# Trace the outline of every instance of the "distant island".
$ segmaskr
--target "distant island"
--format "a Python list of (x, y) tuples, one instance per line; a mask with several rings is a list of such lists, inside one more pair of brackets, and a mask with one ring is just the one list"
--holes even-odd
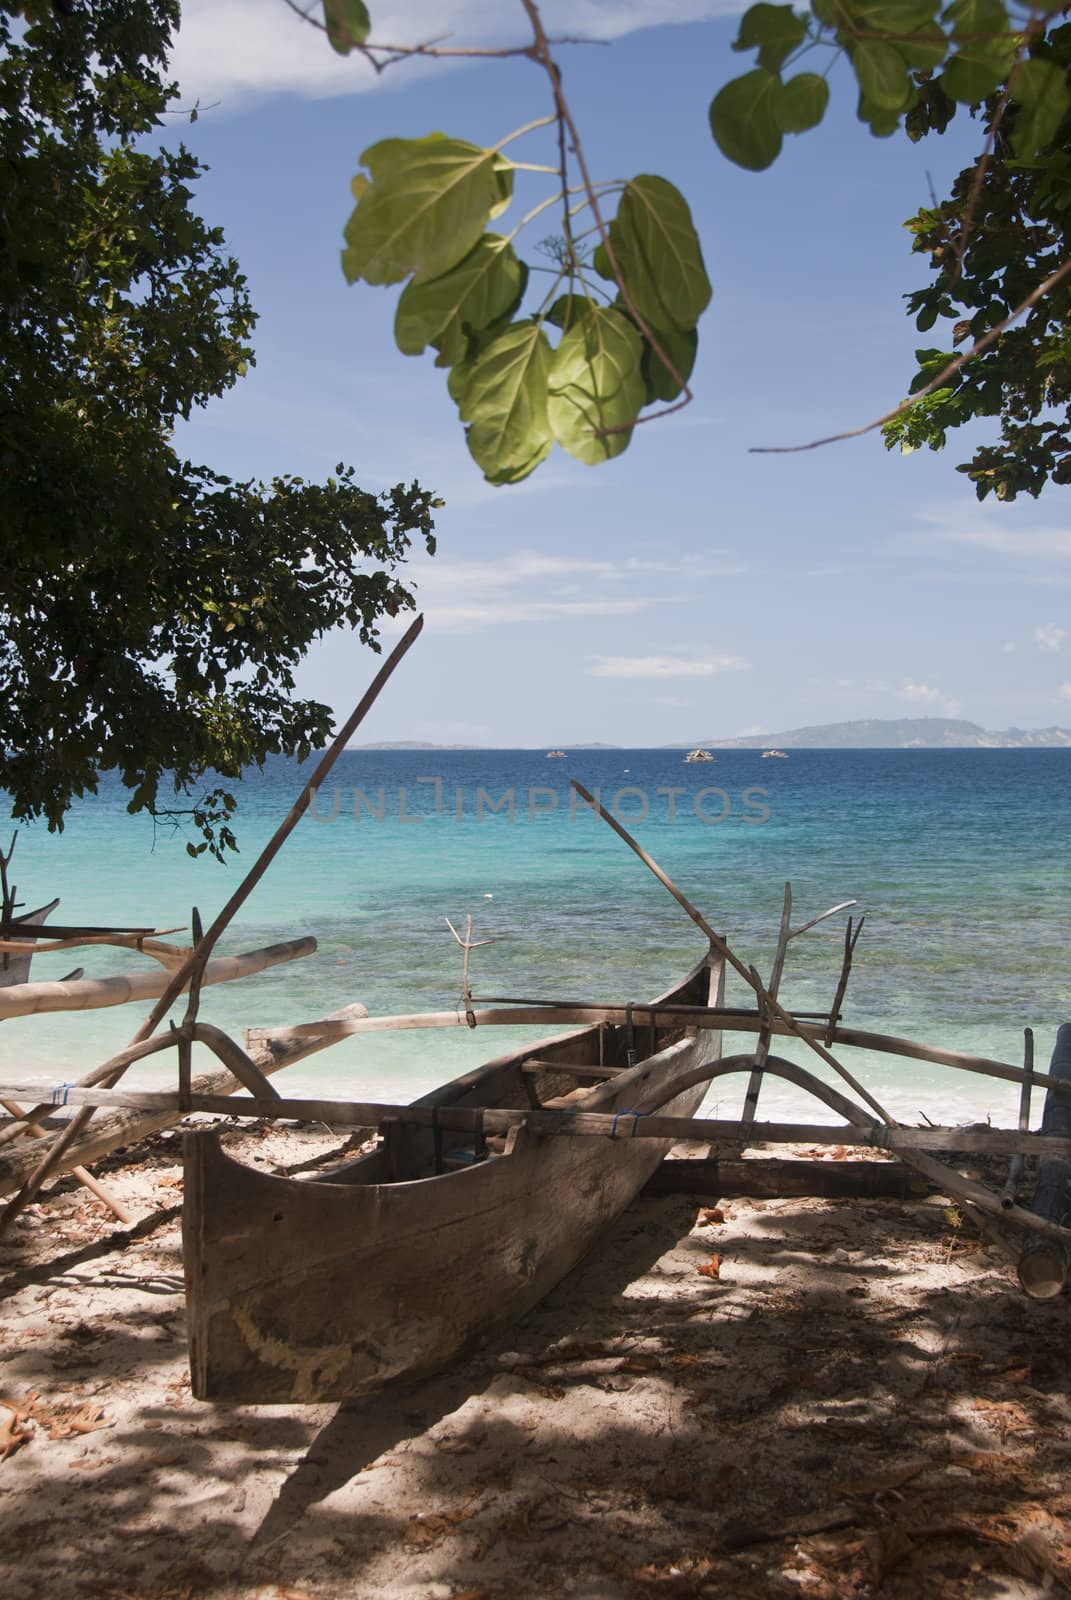
[(870, 719), (813, 726), (770, 734), (724, 740), (704, 739), (701, 744), (716, 749), (819, 748), (826, 749), (993, 748), (1071, 747), (1071, 731), (1057, 727), (1032, 730), (1013, 728), (997, 732), (965, 720), (923, 717), (896, 719)]
[[(810, 726), (788, 731), (720, 740), (711, 738), (662, 745), (657, 748), (670, 750), (701, 748), (727, 750), (805, 749), (1028, 748), (1071, 747), (1071, 730), (1053, 726), (1044, 729), (991, 731), (966, 720), (924, 717), (895, 719), (870, 719)], [(392, 741), (348, 746), (349, 750), (371, 752), (414, 752), (528, 749), (545, 752), (548, 747), (569, 752), (623, 750), (637, 747), (595, 742), (544, 746), (519, 746), (444, 744), (422, 741)]]
[[(348, 745), (348, 750), (381, 752), (428, 751), (476, 751), (490, 749), (504, 749), (513, 748), (542, 750), (544, 746), (480, 746), (457, 744), (439, 744), (422, 741), (395, 741), (374, 743)], [(554, 746), (565, 751), (600, 750), (623, 749), (620, 745), (590, 742), (583, 744), (569, 744)]]

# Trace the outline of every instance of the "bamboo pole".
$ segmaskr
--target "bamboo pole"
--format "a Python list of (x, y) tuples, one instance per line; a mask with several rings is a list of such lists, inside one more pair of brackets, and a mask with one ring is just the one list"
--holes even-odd
[[(363, 696), (307, 780), (293, 806), (202, 938), (197, 941), (183, 965), (175, 972), (132, 1042), (137, 1043), (151, 1035), (186, 986), (200, 980), (212, 948), (261, 878), (310, 805), (314, 795), (395, 670), (423, 629), (423, 616), (418, 616), (391, 652)], [(92, 1115), (92, 1108), (78, 1112), (38, 1168), (33, 1171), (0, 1216), (0, 1238), (17, 1215), (30, 1203), (71, 1144), (77, 1139)], [(88, 1083), (105, 1081), (101, 1068), (82, 1081)], [(118, 1069), (107, 1077), (114, 1082), (124, 1069)]]
[[(581, 1026), (603, 1023), (625, 1025), (630, 1009), (638, 1025), (646, 1013), (655, 1013), (658, 1018), (676, 1018), (691, 1028), (736, 1032), (759, 1032), (765, 1021), (755, 1010), (632, 1002), (630, 1006), (575, 1002), (556, 1003), (530, 999), (513, 1006), (473, 1011), (479, 1027), (575, 1024)], [(1000, 1061), (900, 1037), (851, 1028), (835, 1028), (835, 1044), (924, 1061), (1017, 1084), (1023, 1083), (1024, 1069)], [(468, 1026), (466, 1018), (455, 1011), (443, 1011), (370, 1017), (358, 1023), (339, 1025), (337, 1038), (388, 1031), (447, 1029)], [(1071, 1095), (1071, 1082), (1034, 1071), (1032, 1081), (1036, 1086)], [(824, 1037), (826, 1026), (802, 1022), (796, 1018), (800, 1032)], [(772, 1026), (777, 1036), (790, 1036), (792, 1031), (775, 1017)], [(253, 1030), (258, 1037), (271, 1037), (273, 1030)], [(474, 996), (474, 1006), (485, 1007), (488, 1001)], [(285, 1032), (300, 1032), (301, 1024)]]
[(570, 779), (571, 785), (596, 812), (646, 865), (707, 937), (708, 941), (754, 990), (762, 1006), (766, 1008), (783, 1024), (785, 1031), (804, 1040), (883, 1121), (893, 1125), (895, 1121), (861, 1083), (822, 1045), (817, 1037), (804, 1031), (800, 1024), (765, 990), (753, 972), (735, 954), (724, 937), (718, 934), (663, 870), (616, 819), (612, 817), (578, 780)]
[[(96, 1119), (60, 1160), (57, 1172), (72, 1171), (75, 1163), (92, 1163), (121, 1146), (135, 1144), (153, 1133), (173, 1125), (181, 1116), (173, 1109), (120, 1109)], [(332, 1034), (304, 1034), (285, 1046), (252, 1044), (250, 1054), (259, 1071), (269, 1076), (296, 1062), (337, 1042)], [(38, 1148), (22, 1150), (17, 1146), (0, 1155), (0, 1197), (17, 1190), (40, 1156)], [(217, 1096), (229, 1115), (236, 1104), (229, 1097), (238, 1092), (239, 1084), (230, 1069), (194, 1077), (191, 1086), (192, 1097), (201, 1094)], [(144, 1055), (172, 1046), (173, 1040), (161, 1034), (134, 1047)], [(324, 1023), (364, 1010), (356, 1004), (333, 1014)], [(268, 1102), (277, 1107), (277, 1098)]]
[[(161, 996), (172, 980), (166, 971), (150, 970), (126, 975), (77, 981), (53, 980), (25, 983), (0, 989), (0, 1021), (37, 1014), (96, 1009), (132, 1003)], [(233, 981), (253, 975), (270, 967), (306, 957), (316, 952), (315, 938), (302, 937), (236, 955), (219, 957), (208, 964), (202, 982), (211, 985)]]
[[(195, 1091), (186, 1107), (176, 1092), (70, 1087), (69, 1103), (187, 1114), (223, 1114), (253, 1118), (313, 1122), (341, 1128), (377, 1128), (389, 1122), (468, 1133), (482, 1125), (490, 1134), (504, 1134), (521, 1122), (533, 1133), (546, 1136), (669, 1140), (683, 1144), (735, 1144), (740, 1140), (741, 1120), (659, 1115), (655, 1112), (585, 1112), (564, 1106), (541, 1109), (405, 1105), (298, 1097), (231, 1096)], [(752, 1143), (846, 1145), (881, 1149), (897, 1155), (907, 1151), (956, 1151), (994, 1154), (1071, 1155), (1071, 1137), (1051, 1137), (1014, 1130), (943, 1127), (908, 1128), (872, 1122), (834, 1125), (790, 1122), (755, 1122)], [(726, 1072), (750, 1069), (752, 1056), (742, 1054), (719, 1063)], [(0, 1093), (29, 1092), (41, 1085), (0, 1085)]]

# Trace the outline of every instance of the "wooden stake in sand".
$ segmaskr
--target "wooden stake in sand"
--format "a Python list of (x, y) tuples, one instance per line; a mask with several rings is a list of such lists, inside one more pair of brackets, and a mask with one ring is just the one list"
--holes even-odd
[[(1033, 1299), (1053, 1298), (1062, 1291), (1068, 1275), (1068, 1251), (1066, 1242), (1046, 1242), (1032, 1237), (1025, 1243), (1018, 1265), (1018, 1275), (1023, 1288)], [(1058, 1223), (1067, 1223), (1071, 1209), (1071, 1166), (1066, 1157), (1056, 1156), (1040, 1161), (1031, 1211), (1037, 1216)], [(1071, 1100), (1050, 1090), (1046, 1097), (1041, 1130), (1044, 1135), (1071, 1136)], [(1050, 1078), (1071, 1079), (1071, 1024), (1065, 1023), (1059, 1028), (1050, 1064)]]
[[(346, 721), (304, 785), (294, 805), (205, 934), (196, 943), (181, 967), (174, 973), (152, 1011), (132, 1040), (135, 1045), (150, 1036), (189, 983), (201, 978), (211, 950), (237, 911), (244, 903), (310, 805), (315, 794), (395, 670), (423, 630), (423, 616), (418, 616), (387, 658), (354, 711)], [(77, 1113), (44, 1158), (8, 1204), (0, 1220), (1, 1238), (18, 1214), (30, 1203), (71, 1144), (76, 1140), (93, 1114), (91, 1108)], [(126, 1067), (88, 1074), (81, 1082), (88, 1084), (116, 1081)], [(40, 1116), (50, 1108), (39, 1107)]]

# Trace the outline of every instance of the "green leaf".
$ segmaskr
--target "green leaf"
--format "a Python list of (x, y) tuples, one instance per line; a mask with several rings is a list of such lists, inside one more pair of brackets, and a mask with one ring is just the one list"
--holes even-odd
[(1015, 40), (1009, 35), (1006, 41), (994, 40), (964, 44), (948, 62), (940, 80), (945, 93), (953, 100), (967, 104), (978, 104), (998, 88), (1006, 78), (1015, 54)]
[(968, 104), (978, 103), (995, 90), (1005, 79), (1016, 53), (1017, 35), (1009, 30), (1009, 19), (1001, 0), (956, 0), (944, 13), (945, 20), (952, 24), (953, 37), (962, 43), (945, 68), (941, 81), (945, 92), (954, 100)]
[(807, 33), (807, 22), (804, 17), (798, 16), (790, 4), (774, 5), (761, 0), (746, 11), (742, 17), (738, 35), (731, 48), (737, 51), (758, 47), (758, 65), (772, 72), (778, 72), (787, 57), (802, 43)]
[(711, 299), (711, 288), (687, 201), (673, 185), (658, 176), (644, 175), (630, 181), (624, 189), (610, 233), (613, 250), (635, 308), (646, 321), (683, 330), (693, 327)]
[(371, 27), (371, 20), (363, 0), (322, 0), (326, 30), (329, 41), (336, 52), (345, 56), (354, 48), (365, 43)]
[[(684, 391), (648, 342), (644, 341), (641, 374), (644, 380), (645, 392), (644, 404), (651, 404), (657, 401), (672, 402)], [(674, 330), (653, 329), (658, 341), (681, 377), (687, 381), (691, 377), (698, 346), (698, 334), (696, 330), (681, 332)]]
[[(596, 307), (563, 337), (553, 357), (549, 379), (548, 418), (555, 437), (566, 451), (586, 464), (595, 465), (620, 454), (628, 446), (632, 424), (645, 401), (645, 386), (640, 370), (644, 342), (630, 321), (612, 308)], [(603, 434), (596, 430), (615, 428), (624, 430)]]
[(736, 164), (750, 170), (763, 170), (771, 165), (781, 151), (782, 137), (777, 115), (782, 89), (781, 78), (761, 67), (732, 80), (722, 88), (711, 103), (709, 117), (713, 137), (724, 155)]
[(592, 255), (592, 264), (595, 271), (600, 277), (609, 282), (615, 281), (614, 274), (606, 247), (601, 241), (596, 245)]
[[(400, 137), (391, 137), (378, 141), (366, 149), (360, 157), (361, 166), (366, 167), (374, 182), (386, 177), (394, 166), (407, 160), (411, 153), (411, 147), (414, 142)], [(448, 137), (441, 132), (433, 132), (419, 142), (427, 144), (436, 141), (443, 141)]]
[(457, 351), (448, 366), (466, 356), (468, 332), (481, 330), (512, 307), (523, 291), (526, 274), (509, 241), (495, 233), (484, 233), (466, 257), (447, 273), (434, 278), (411, 281), (400, 295), (395, 320), (395, 338), (403, 354), (418, 355), (430, 344), (438, 347), (444, 352)]
[(877, 106), (864, 95), (860, 94), (857, 110), (858, 119), (869, 125), (872, 136), (879, 138), (886, 138), (891, 136), (899, 129), (902, 113)]
[(528, 474), (550, 452), (552, 437), (547, 414), (547, 388), (552, 352), (540, 325), (532, 319), (512, 324), (478, 355), (468, 375), (459, 402), (462, 420), (471, 424), (467, 433), (468, 448), (491, 482), (510, 482)]
[(794, 76), (784, 84), (782, 96), (776, 108), (777, 119), (781, 132), (787, 134), (804, 132), (820, 123), (824, 115), (829, 99), (828, 82), (821, 76), (814, 73), (802, 73)]
[(1071, 103), (1064, 71), (1055, 62), (1036, 57), (1022, 63), (1014, 78), (1013, 95), (1017, 108), (1011, 142), (1016, 155), (1022, 161), (1035, 155), (1053, 139)]
[(500, 207), (504, 187), (512, 181), (512, 170), (503, 168), (498, 152), (437, 134), (419, 140), (386, 140), (366, 151), (361, 161), (373, 174), (373, 185), (359, 201), (344, 231), (348, 247), (343, 253), (343, 268), (349, 283), (359, 278), (371, 284), (391, 284), (414, 273), (420, 280), (440, 276), (461, 261), (473, 248), (495, 209)]
[(490, 212), (490, 219), (495, 219), (507, 209), (513, 197), (513, 175), (515, 169), (512, 162), (496, 150), (494, 168), (498, 196)]
[[(852, 27), (865, 32), (900, 36), (909, 34), (933, 22), (940, 8), (939, 0), (850, 0), (847, 9)], [(889, 42), (899, 43), (899, 37)]]
[(865, 39), (856, 42), (851, 49), (851, 59), (862, 93), (869, 104), (879, 111), (898, 112), (907, 104), (912, 92), (912, 86), (904, 59), (893, 45), (881, 41)]
[(590, 313), (597, 303), (588, 296), (572, 293), (561, 295), (546, 313), (544, 320), (565, 331)]
[(1004, 35), (1008, 32), (1008, 15), (1001, 0), (953, 0), (943, 14), (944, 20), (952, 25), (953, 37), (974, 42), (980, 36)]
[(931, 22), (897, 39), (896, 47), (908, 66), (923, 71), (931, 71), (943, 62), (948, 52), (948, 40), (938, 26)]

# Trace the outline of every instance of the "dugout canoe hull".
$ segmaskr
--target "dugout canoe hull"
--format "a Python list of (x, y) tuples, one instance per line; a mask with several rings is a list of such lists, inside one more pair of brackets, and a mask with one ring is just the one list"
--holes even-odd
[[(192, 1386), (199, 1400), (265, 1404), (346, 1400), (443, 1368), (486, 1335), (518, 1319), (553, 1288), (637, 1194), (666, 1153), (668, 1142), (536, 1138), (515, 1130), (502, 1153), (435, 1174), (435, 1162), (460, 1160), (469, 1135), (442, 1133), (437, 1154), (431, 1130), (402, 1124), (390, 1129), (378, 1148), (332, 1174), (330, 1181), (287, 1178), (258, 1171), (230, 1158), (211, 1130), (186, 1133), (183, 1231)], [(655, 1110), (684, 1117), (696, 1112), (707, 1084), (674, 1085), (721, 1054), (721, 1033), (647, 1025), (646, 1019), (631, 1038), (639, 1062), (627, 1067), (627, 1028), (598, 1025), (525, 1045), (422, 1097), (418, 1105), (524, 1108), (568, 1096), (575, 1110)], [(716, 1006), (723, 999), (724, 965), (707, 959), (658, 1001)], [(581, 1091), (569, 1067), (593, 1069), (600, 1064), (617, 1072)]]

